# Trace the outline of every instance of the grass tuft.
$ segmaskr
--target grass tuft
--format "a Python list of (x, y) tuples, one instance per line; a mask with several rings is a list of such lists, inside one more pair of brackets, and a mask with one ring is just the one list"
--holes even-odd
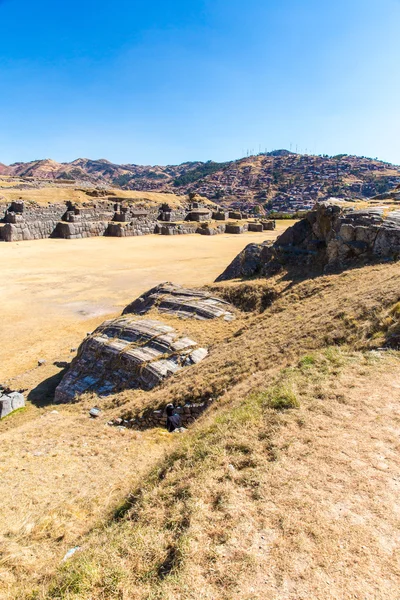
[(293, 390), (287, 387), (278, 385), (267, 392), (265, 400), (265, 405), (269, 408), (280, 411), (286, 410), (295, 409), (300, 407), (300, 403), (296, 395)]

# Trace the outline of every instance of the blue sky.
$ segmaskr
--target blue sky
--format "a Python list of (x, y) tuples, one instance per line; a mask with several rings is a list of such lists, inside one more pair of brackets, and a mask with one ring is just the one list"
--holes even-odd
[(230, 160), (260, 149), (290, 148), (311, 153), (351, 153), (382, 158), (400, 164), (400, 0), (203, 0), (113, 0), (73, 0), (58, 2), (47, 0), (0, 0), (0, 162), (9, 163), (50, 157), (61, 162), (79, 157), (106, 158), (117, 163), (174, 164), (189, 160)]

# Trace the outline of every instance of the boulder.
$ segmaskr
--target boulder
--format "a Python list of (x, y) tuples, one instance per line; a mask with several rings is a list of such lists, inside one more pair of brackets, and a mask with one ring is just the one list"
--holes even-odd
[(268, 242), (264, 242), (263, 244), (256, 244), (252, 243), (247, 245), (235, 258), (232, 262), (216, 280), (217, 282), (231, 279), (254, 276), (260, 273), (261, 265), (261, 255), (265, 246), (272, 245)]
[(119, 318), (105, 322), (86, 338), (79, 348), (77, 356), (73, 361), (69, 370), (56, 389), (55, 402), (70, 402), (78, 399), (81, 394), (92, 391), (100, 395), (106, 395), (125, 389), (138, 389), (149, 390), (160, 384), (163, 380), (185, 367), (198, 363), (207, 356), (208, 352), (205, 348), (199, 348), (196, 342), (178, 333), (171, 327), (155, 320), (139, 320), (130, 314)]
[(182, 318), (187, 318), (191, 317), (202, 320), (213, 319), (221, 317), (229, 321), (235, 318), (233, 306), (221, 299), (213, 296), (209, 293), (205, 291), (185, 288), (168, 282), (159, 285), (153, 288), (141, 296), (125, 308), (123, 312), (124, 315), (132, 313), (140, 315), (145, 314), (155, 307), (160, 312), (172, 314)]
[(5, 390), (0, 387), (0, 419), (5, 417), (14, 411), (25, 406), (25, 399), (22, 393), (14, 391), (9, 390)]

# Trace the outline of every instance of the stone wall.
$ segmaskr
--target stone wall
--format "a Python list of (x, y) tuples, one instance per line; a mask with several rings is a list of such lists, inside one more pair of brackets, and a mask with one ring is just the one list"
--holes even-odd
[[(224, 210), (213, 212), (196, 202), (174, 209), (167, 204), (163, 204), (159, 207), (149, 209), (125, 203), (122, 198), (104, 198), (77, 205), (70, 201), (58, 204), (52, 203), (43, 206), (33, 202), (15, 201), (10, 204), (0, 204), (0, 240), (8, 242), (49, 238), (75, 239), (97, 236), (125, 237), (154, 234), (169, 235), (193, 234), (214, 235), (221, 233), (242, 233), (248, 229), (247, 223), (227, 223), (223, 220), (229, 214)], [(217, 215), (217, 222), (210, 221), (212, 215)]]
[(164, 223), (158, 225), (158, 232), (162, 235), (170, 235), (191, 234), (196, 233), (198, 229), (198, 224), (188, 223)]
[(204, 223), (197, 229), (197, 233), (201, 234), (202, 235), (215, 235), (225, 233), (226, 229), (226, 227), (224, 223), (218, 224), (219, 225), (214, 224)]
[(108, 229), (109, 225), (108, 221), (77, 221), (73, 223), (58, 222), (54, 237), (65, 239), (78, 239), (91, 237), (104, 236)]
[(235, 234), (241, 234), (247, 231), (248, 229), (248, 224), (246, 223), (241, 224), (231, 223), (227, 223), (226, 226), (225, 231), (226, 233)]
[(42, 239), (55, 236), (55, 230), (59, 221), (64, 215), (66, 211), (66, 206), (61, 204), (49, 204), (45, 206), (41, 206), (34, 203), (26, 203), (22, 201), (16, 201), (8, 205), (5, 211), (3, 221), (5, 224), (2, 230), (2, 239), (9, 242)]
[[(121, 426), (138, 430), (144, 430), (156, 427), (166, 427), (166, 407), (164, 407), (154, 411), (152, 410), (144, 411), (143, 414), (130, 419), (117, 418), (109, 422), (110, 425)], [(187, 403), (182, 406), (177, 406), (175, 410), (181, 417), (181, 424), (183, 427), (187, 427), (193, 423), (213, 402), (214, 400), (211, 398), (201, 403)]]
[(55, 232), (58, 222), (53, 220), (45, 220), (47, 221), (17, 222), (14, 224), (6, 223), (3, 228), (3, 240), (8, 242), (19, 241), (26, 241), (31, 240), (44, 239), (56, 236)]
[(138, 236), (152, 234), (156, 233), (157, 222), (153, 220), (149, 219), (136, 219), (127, 223), (113, 222), (109, 224), (106, 234), (107, 236), (118, 237)]

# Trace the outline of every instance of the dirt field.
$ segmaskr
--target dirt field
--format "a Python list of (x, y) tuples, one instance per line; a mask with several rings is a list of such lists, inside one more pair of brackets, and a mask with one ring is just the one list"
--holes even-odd
[(63, 359), (78, 345), (84, 336), (107, 317), (117, 313), (142, 292), (163, 281), (171, 281), (187, 285), (200, 285), (211, 282), (246, 244), (273, 238), (292, 223), (286, 220), (278, 225), (276, 232), (250, 233), (241, 236), (223, 235), (210, 237), (194, 235), (176, 236), (150, 236), (126, 238), (95, 238), (80, 240), (44, 240), (0, 245), (0, 291), (2, 318), (0, 330), (0, 381), (2, 382), (36, 367), (38, 359), (45, 359), (48, 363)]

